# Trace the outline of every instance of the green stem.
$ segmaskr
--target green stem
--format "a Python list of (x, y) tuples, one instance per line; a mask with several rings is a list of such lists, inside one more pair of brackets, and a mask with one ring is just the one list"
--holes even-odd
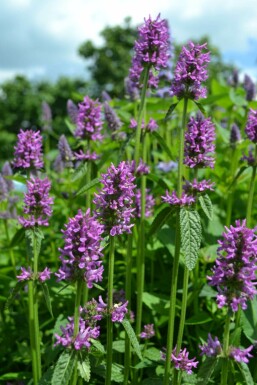
[[(37, 285), (37, 281), (34, 281), (33, 285), (34, 289), (33, 291), (34, 293), (34, 322), (35, 342), (37, 355), (38, 365), (37, 364), (39, 379), (40, 379), (42, 375), (41, 362), (41, 358), (40, 343), (41, 345), (40, 336), (39, 326), (38, 309), (38, 300)], [(37, 277), (38, 271), (38, 256), (37, 251), (36, 242), (34, 239), (33, 248), (33, 272), (35, 277)]]
[[(231, 223), (232, 212), (234, 196), (235, 186), (235, 184), (233, 184), (232, 188), (231, 186), (231, 191), (228, 193), (227, 206), (226, 224), (228, 227)], [(232, 149), (231, 160), (232, 158), (231, 165), (231, 171), (232, 183), (233, 181), (235, 176), (238, 163), (237, 149), (235, 148)]]
[[(133, 235), (132, 233), (128, 235), (128, 241), (126, 259), (126, 281), (125, 285), (126, 299), (128, 302), (128, 313), (130, 313), (131, 303), (131, 279), (132, 273), (131, 275), (132, 263), (132, 251), (133, 239)], [(124, 373), (124, 385), (128, 384), (130, 369), (131, 357), (130, 340), (126, 332), (125, 341), (125, 352)]]
[(223, 349), (224, 357), (222, 362), (221, 381), (221, 385), (227, 385), (228, 377), (228, 362), (229, 364), (228, 357), (229, 344), (230, 324), (230, 313), (229, 311), (226, 317), (224, 330), (223, 345)]
[(140, 157), (140, 143), (141, 133), (142, 129), (141, 129), (143, 114), (146, 98), (146, 94), (148, 83), (148, 82), (150, 67), (146, 67), (144, 74), (143, 85), (141, 96), (141, 99), (139, 109), (137, 123), (136, 135), (135, 144), (135, 149), (134, 158), (136, 165), (138, 165)]
[[(90, 183), (91, 179), (91, 161), (89, 160), (87, 164), (86, 180), (86, 184)], [(89, 188), (86, 193), (86, 209), (91, 208), (91, 191)]]
[(111, 383), (112, 360), (112, 355), (113, 333), (113, 324), (111, 318), (111, 311), (113, 307), (113, 289), (114, 267), (114, 256), (115, 238), (111, 236), (110, 235), (109, 255), (109, 259), (108, 280), (108, 301), (107, 308), (108, 312), (107, 319), (107, 354), (106, 361), (107, 359), (106, 366), (106, 378), (105, 385), (110, 385)]
[(34, 302), (34, 282), (31, 280), (29, 280), (28, 285), (28, 294), (29, 316), (29, 325), (30, 341), (31, 349), (32, 369), (34, 385), (37, 385), (39, 380), (38, 367), (38, 359), (36, 347), (35, 334), (35, 323)]
[(251, 223), (251, 219), (253, 202), (254, 193), (255, 185), (256, 170), (257, 164), (257, 143), (255, 146), (255, 161), (254, 165), (252, 169), (252, 174), (249, 191), (249, 195), (248, 199), (247, 210), (246, 223), (247, 227), (250, 227)]
[[(74, 327), (73, 338), (75, 342), (75, 340), (79, 332), (80, 309), (82, 293), (84, 284), (84, 283), (85, 282), (80, 279), (76, 282), (76, 294), (75, 298), (74, 317)], [(72, 380), (72, 385), (76, 385), (77, 383), (78, 374), (77, 371), (77, 361), (74, 368), (74, 370)]]
[(182, 298), (181, 311), (180, 320), (179, 329), (176, 347), (176, 353), (178, 354), (181, 348), (183, 336), (185, 322), (186, 314), (187, 301), (188, 291), (189, 271), (187, 267), (185, 265), (183, 284), (183, 294)]
[[(171, 284), (170, 299), (170, 304), (168, 326), (167, 346), (166, 355), (165, 369), (164, 380), (163, 384), (168, 385), (169, 383), (170, 369), (171, 365), (170, 358), (173, 346), (174, 333), (175, 313), (176, 302), (177, 282), (179, 264), (180, 250), (180, 211), (178, 207), (177, 211), (176, 220), (175, 250), (174, 260), (173, 264)], [(184, 103), (182, 121), (182, 126), (179, 135), (179, 149), (178, 172), (178, 181), (177, 192), (179, 198), (182, 194), (182, 182), (183, 170), (184, 148), (184, 133), (186, 124), (186, 120), (188, 100), (184, 98)]]

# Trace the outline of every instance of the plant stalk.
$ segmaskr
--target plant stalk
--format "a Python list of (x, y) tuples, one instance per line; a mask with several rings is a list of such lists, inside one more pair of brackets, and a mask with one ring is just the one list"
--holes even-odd
[(230, 313), (229, 311), (226, 317), (224, 330), (223, 345), (224, 358), (222, 363), (221, 380), (221, 385), (227, 385), (228, 379), (228, 363), (229, 365), (228, 356), (229, 345), (230, 325)]

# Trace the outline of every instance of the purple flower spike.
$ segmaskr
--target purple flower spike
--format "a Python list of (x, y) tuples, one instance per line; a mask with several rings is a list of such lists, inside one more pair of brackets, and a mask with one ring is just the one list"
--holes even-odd
[(28, 130), (24, 131), (21, 129), (18, 135), (18, 139), (17, 144), (14, 148), (15, 149), (13, 165), (18, 168), (24, 168), (39, 169), (43, 167), (42, 142), (42, 137), (39, 130), (36, 132), (32, 130)]
[(235, 124), (234, 123), (231, 127), (230, 136), (230, 144), (232, 148), (235, 148), (237, 143), (241, 140), (241, 135), (239, 127)]
[(140, 98), (139, 89), (135, 84), (133, 81), (131, 81), (129, 77), (126, 77), (124, 82), (125, 84), (125, 93), (127, 94), (131, 101), (139, 100), (138, 99)]
[(208, 334), (208, 336), (207, 343), (203, 345), (199, 345), (199, 347), (201, 351), (200, 355), (205, 355), (209, 357), (214, 357), (220, 354), (222, 349), (221, 346), (221, 344), (217, 337), (212, 338), (211, 334)]
[(123, 303), (114, 304), (113, 308), (111, 312), (111, 316), (112, 322), (122, 322), (124, 319), (125, 315), (128, 311), (127, 307), (128, 303), (128, 301), (127, 301)]
[(93, 201), (96, 206), (95, 215), (104, 225), (105, 231), (112, 236), (119, 235), (125, 232), (130, 233), (133, 226), (132, 219), (134, 216), (133, 199), (135, 195), (134, 190), (136, 186), (134, 183), (135, 178), (131, 172), (131, 167), (125, 162), (121, 162), (117, 168), (112, 164), (108, 169), (106, 174), (102, 174), (101, 182), (104, 186), (100, 192), (96, 194)]
[(235, 227), (231, 226), (229, 228), (225, 227), (226, 231), (223, 234), (223, 239), (219, 241), (218, 256), (212, 271), (212, 276), (207, 277), (211, 286), (216, 286), (219, 293), (217, 296), (218, 307), (221, 308), (226, 305), (230, 307), (235, 313), (240, 305), (243, 309), (247, 309), (247, 300), (252, 300), (257, 293), (256, 286), (256, 277), (255, 272), (257, 269), (257, 239), (254, 230), (246, 228), (246, 220), (242, 220), (242, 225), (238, 219)]
[(51, 206), (53, 203), (53, 198), (49, 197), (49, 193), (51, 186), (50, 181), (46, 178), (42, 180), (38, 178), (32, 178), (27, 182), (27, 192), (25, 195), (24, 201), (25, 205), (23, 211), (26, 217), (18, 217), (19, 221), (23, 227), (27, 228), (37, 226), (49, 226), (48, 219), (52, 214), (52, 210)]
[(62, 230), (64, 237), (65, 243), (63, 248), (58, 250), (61, 252), (60, 258), (62, 265), (56, 274), (58, 281), (65, 280), (74, 280), (83, 279), (86, 281), (88, 288), (92, 288), (94, 282), (98, 282), (102, 280), (103, 269), (101, 248), (100, 244), (102, 239), (101, 235), (103, 231), (103, 227), (95, 218), (90, 216), (90, 210), (88, 209), (84, 215), (80, 209), (75, 217), (70, 219), (67, 225), (65, 225), (65, 230)]
[(21, 281), (30, 280), (32, 277), (32, 272), (30, 268), (28, 269), (23, 268), (25, 267), (21, 267), (21, 274), (16, 277), (21, 283)]
[(93, 161), (99, 159), (99, 155), (98, 155), (94, 152), (91, 153), (90, 150), (87, 150), (85, 154), (82, 150), (79, 150), (79, 152), (75, 152), (74, 155), (77, 160)]
[(85, 96), (83, 102), (79, 104), (79, 108), (77, 118), (77, 128), (74, 133), (75, 137), (78, 137), (82, 139), (89, 140), (97, 141), (98, 140), (102, 140), (101, 132), (103, 123), (101, 117), (101, 105), (98, 100), (94, 101), (87, 96)]
[[(170, 44), (169, 40), (170, 38), (168, 28), (168, 24), (166, 20), (160, 18), (160, 13), (157, 18), (153, 21), (149, 15), (149, 17), (142, 26), (138, 28), (139, 35), (138, 39), (135, 43), (134, 49), (135, 51), (135, 55), (132, 60), (132, 66), (129, 77), (136, 87), (139, 87), (140, 77), (142, 72), (145, 67), (151, 67), (158, 71), (167, 66), (167, 62), (169, 58)], [(148, 84), (156, 88), (158, 85), (158, 76), (155, 76), (152, 71), (150, 71)]]
[(174, 190), (171, 195), (170, 195), (168, 191), (166, 191), (166, 196), (162, 196), (162, 201), (171, 205), (180, 206), (190, 205), (196, 202), (196, 198), (194, 196), (190, 195), (188, 195), (183, 192), (181, 198), (178, 198), (176, 193)]
[[(176, 348), (173, 349), (170, 359), (172, 363), (173, 361), (174, 367), (178, 370), (185, 371), (189, 374), (193, 373), (192, 369), (197, 367), (198, 363), (199, 362), (195, 360), (197, 358), (189, 359), (189, 352), (187, 352), (186, 348), (182, 350), (182, 348), (178, 354), (176, 354)], [(162, 352), (161, 353), (161, 359), (166, 360), (166, 353)]]
[(188, 42), (188, 47), (183, 47), (176, 66), (175, 71), (175, 75), (174, 80), (171, 87), (171, 96), (177, 96), (179, 99), (184, 98), (189, 98), (195, 100), (206, 97), (206, 88), (202, 86), (202, 82), (206, 81), (208, 76), (207, 71), (207, 65), (210, 61), (210, 56), (209, 52), (202, 52), (207, 49), (207, 43), (200, 45), (196, 45), (192, 42)]
[[(149, 193), (150, 189), (146, 189), (146, 193), (145, 210), (145, 217), (148, 218), (153, 215), (153, 208), (155, 204), (155, 201), (152, 194)], [(136, 208), (135, 215), (138, 219), (139, 218), (141, 217), (141, 190), (139, 189), (136, 190), (135, 200)]]
[(120, 129), (122, 125), (122, 123), (114, 110), (115, 109), (112, 109), (108, 103), (109, 102), (104, 102), (104, 110), (105, 118), (108, 127), (111, 132), (116, 131)]
[(52, 112), (50, 107), (48, 103), (44, 101), (42, 103), (42, 114), (41, 116), (42, 126), (43, 124), (42, 129), (45, 131), (51, 131), (52, 129)]
[(61, 135), (60, 139), (59, 140), (58, 145), (60, 161), (62, 162), (63, 166), (63, 168), (72, 168), (73, 166), (73, 161), (74, 157), (71, 149), (65, 136), (66, 135)]
[(183, 189), (186, 194), (191, 194), (194, 196), (196, 195), (205, 193), (207, 191), (213, 191), (214, 189), (214, 183), (213, 183), (209, 180), (203, 180), (199, 182), (195, 179), (194, 178), (193, 182), (186, 181), (184, 185), (183, 184)]
[(250, 345), (248, 348), (244, 349), (239, 348), (235, 347), (231, 347), (230, 350), (229, 356), (235, 360), (235, 361), (240, 362), (249, 363), (249, 358), (253, 357), (253, 355), (249, 353), (252, 351), (253, 347), (253, 345)]
[(72, 122), (72, 123), (76, 124), (77, 122), (78, 111), (78, 107), (76, 105), (73, 101), (69, 99), (67, 102), (67, 111), (70, 118)]
[(0, 175), (0, 202), (8, 198), (8, 186), (5, 179), (3, 178), (1, 174)]
[(50, 279), (51, 273), (50, 269), (47, 266), (43, 271), (38, 273), (38, 278), (40, 282), (44, 282), (49, 279)]
[(243, 155), (240, 160), (242, 161), (246, 161), (248, 164), (248, 166), (255, 166), (255, 161), (254, 150), (253, 146), (250, 146), (248, 151), (248, 155)]
[(145, 164), (141, 158), (137, 167), (135, 167), (136, 165), (136, 163), (133, 159), (131, 162), (127, 162), (127, 164), (131, 167), (131, 171), (133, 175), (137, 176), (146, 175), (150, 173), (150, 168), (146, 163)]
[(250, 109), (248, 116), (247, 125), (246, 123), (245, 131), (247, 136), (253, 143), (257, 143), (257, 110)]
[(188, 124), (188, 129), (185, 135), (185, 144), (184, 157), (185, 155), (184, 163), (191, 168), (195, 168), (214, 167), (214, 157), (213, 153), (215, 149), (215, 128), (213, 124), (209, 118), (205, 119), (202, 114), (197, 114), (196, 118), (191, 117)]
[(256, 95), (256, 87), (254, 83), (250, 77), (246, 74), (244, 78), (243, 88), (245, 89), (246, 93), (246, 100), (248, 101), (253, 101)]
[(3, 166), (2, 169), (2, 174), (6, 183), (9, 193), (14, 187), (13, 181), (4, 177), (8, 176), (12, 176), (13, 174), (13, 172), (9, 162), (7, 161), (6, 161)]
[(148, 325), (144, 325), (144, 329), (143, 332), (140, 333), (140, 338), (145, 339), (149, 339), (153, 337), (155, 335), (154, 326), (153, 324), (146, 324)]

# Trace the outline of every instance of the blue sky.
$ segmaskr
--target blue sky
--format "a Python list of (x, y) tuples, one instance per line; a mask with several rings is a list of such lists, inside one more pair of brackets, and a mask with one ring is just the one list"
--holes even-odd
[(198, 38), (204, 35), (209, 35), (213, 43), (219, 47), (225, 60), (234, 64), (242, 69), (241, 74), (247, 73), (257, 80), (257, 4), (255, 0), (127, 0), (1, 0), (0, 23), (1, 32), (0, 47), (0, 82), (13, 76), (18, 73), (26, 75), (31, 79), (45, 79), (56, 80), (60, 75), (75, 76), (86, 76), (85, 68), (86, 64), (77, 54), (77, 48), (84, 41), (90, 39), (100, 46), (101, 40), (98, 33), (106, 26), (121, 24), (126, 16), (131, 16), (134, 25), (142, 23), (149, 14), (154, 18), (160, 13), (162, 17), (168, 19), (173, 39), (178, 42), (184, 42), (191, 38)]

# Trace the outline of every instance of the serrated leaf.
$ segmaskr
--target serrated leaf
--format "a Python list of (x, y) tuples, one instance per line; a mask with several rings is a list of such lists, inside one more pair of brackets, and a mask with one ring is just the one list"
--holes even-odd
[(25, 228), (23, 227), (18, 230), (17, 231), (14, 235), (10, 243), (10, 246), (11, 248), (16, 246), (20, 244), (24, 238), (25, 236)]
[(158, 132), (154, 131), (153, 130), (152, 134), (158, 142), (164, 151), (165, 152), (166, 152), (170, 159), (173, 159), (173, 155), (167, 144), (164, 139)]
[(77, 363), (77, 367), (80, 377), (87, 382), (89, 382), (90, 381), (91, 373), (90, 361), (88, 356), (84, 357), (81, 355), (80, 355)]
[(73, 182), (82, 178), (87, 174), (88, 166), (87, 168), (87, 163), (85, 163), (87, 162), (83, 163), (77, 168), (72, 176), (72, 182)]
[(255, 385), (249, 368), (247, 364), (243, 362), (236, 362), (243, 377), (245, 381), (245, 385)]
[(151, 225), (148, 233), (146, 238), (148, 239), (154, 234), (160, 230), (164, 224), (168, 221), (171, 216), (175, 211), (174, 207), (168, 206), (170, 207), (166, 207), (158, 213), (158, 214), (154, 219)]
[(48, 283), (42, 282), (41, 285), (44, 296), (46, 303), (46, 305), (49, 311), (52, 318), (54, 318), (53, 315), (52, 309), (51, 300), (47, 284)]
[(120, 383), (124, 381), (124, 377), (123, 373), (124, 367), (121, 365), (114, 363), (112, 365), (111, 377), (111, 381), (117, 382)]
[(35, 227), (34, 228), (28, 229), (25, 231), (25, 235), (29, 242), (33, 253), (34, 258), (35, 256), (38, 257), (40, 252), (41, 247), (41, 243), (44, 238), (44, 236), (42, 232), (39, 228)]
[(27, 281), (18, 281), (15, 286), (12, 290), (8, 298), (7, 299), (5, 306), (7, 308), (9, 308), (12, 303), (15, 299), (16, 296), (19, 292), (27, 283)]
[(51, 385), (51, 382), (54, 370), (54, 367), (50, 367), (43, 375), (39, 381), (38, 385)]
[(177, 103), (173, 103), (169, 108), (165, 116), (164, 120), (166, 121), (170, 119), (172, 114), (174, 110), (178, 104), (180, 102), (175, 102)]
[(198, 108), (202, 113), (204, 116), (206, 112), (204, 107), (201, 103), (194, 101), (194, 102)]
[(124, 319), (122, 322), (122, 324), (128, 336), (132, 346), (133, 347), (135, 352), (141, 361), (143, 358), (140, 349), (139, 343), (135, 333), (129, 321), (130, 320)]
[(200, 367), (198, 374), (198, 380), (197, 384), (200, 385), (206, 385), (208, 384), (217, 365), (219, 360), (217, 357), (207, 357)]
[(104, 347), (101, 343), (100, 341), (93, 339), (91, 339), (91, 342), (92, 344), (100, 353), (105, 354), (106, 352)]
[(197, 211), (182, 207), (180, 210), (180, 217), (181, 239), (181, 243), (182, 249), (185, 255), (185, 264), (188, 269), (191, 270), (194, 268), (198, 258), (198, 251), (200, 247), (201, 241), (201, 224), (200, 217)]
[(199, 195), (199, 200), (201, 207), (203, 210), (208, 219), (211, 220), (213, 219), (213, 208), (211, 200), (208, 195), (209, 194)]
[(58, 360), (54, 369), (54, 371), (51, 383), (53, 385), (68, 385), (73, 373), (76, 363), (76, 357), (74, 351), (64, 350), (62, 354), (60, 356)]
[(96, 185), (100, 182), (99, 178), (96, 178), (94, 179), (87, 184), (81, 188), (79, 190), (76, 194), (78, 196), (84, 193)]

